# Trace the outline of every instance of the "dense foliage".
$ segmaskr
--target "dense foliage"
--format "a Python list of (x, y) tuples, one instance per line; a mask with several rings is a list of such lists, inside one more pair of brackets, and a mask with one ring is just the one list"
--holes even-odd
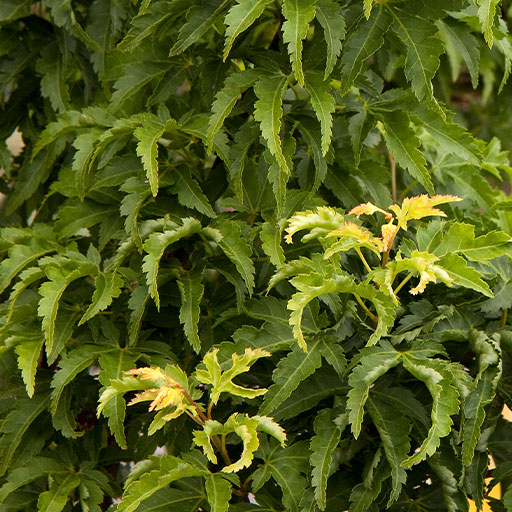
[[(489, 499), (493, 512), (512, 511), (512, 424), (500, 415), (505, 404), (512, 405), (512, 328), (506, 311), (512, 307), (512, 204), (506, 192), (512, 172), (508, 158), (512, 55), (507, 0), (47, 0), (1, 0), (0, 5), (0, 193), (0, 512), (33, 511), (299, 512), (468, 510), (468, 498), (481, 507), (489, 491), (499, 483), (504, 499)], [(24, 149), (13, 157), (5, 142), (16, 128), (22, 134)]]

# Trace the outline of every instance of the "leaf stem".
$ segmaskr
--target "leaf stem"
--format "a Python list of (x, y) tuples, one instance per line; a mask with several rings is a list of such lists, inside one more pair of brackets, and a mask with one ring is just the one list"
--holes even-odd
[(500, 320), (499, 327), (502, 328), (506, 326), (507, 321), (508, 309), (504, 309), (502, 312), (501, 318)]
[(395, 203), (397, 200), (397, 184), (396, 165), (396, 161), (393, 155), (389, 150), (388, 153), (388, 158), (390, 163), (391, 173), (391, 191), (392, 199)]
[(212, 411), (213, 403), (214, 402), (210, 401), (207, 412), (207, 416), (211, 421), (212, 417)]
[(394, 291), (393, 293), (396, 295), (407, 282), (412, 278), (412, 274), (408, 274), (401, 282)]
[(354, 295), (357, 301), (372, 321), (376, 324), (378, 323), (378, 317), (370, 311), (366, 305), (364, 303), (359, 295), (354, 293), (353, 295)]
[(367, 262), (360, 248), (358, 247), (354, 249), (356, 250), (356, 251), (359, 256), (365, 267), (368, 271), (369, 272), (372, 270), (368, 263)]

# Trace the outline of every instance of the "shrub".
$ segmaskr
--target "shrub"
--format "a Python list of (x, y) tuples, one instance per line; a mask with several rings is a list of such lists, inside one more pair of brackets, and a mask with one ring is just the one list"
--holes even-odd
[[(503, 113), (512, 61), (512, 40), (507, 28), (508, 2), (496, 0), (399, 1), (373, 0), (93, 0), (3, 0), (0, 10), (0, 72), (2, 116), (0, 270), (0, 511), (284, 511), (468, 510), (468, 497), (481, 507), (489, 491), (500, 483), (504, 500), (488, 498), (493, 511), (512, 510), (512, 426), (500, 413), (511, 398), (512, 333), (506, 312), (512, 305), (512, 206), (505, 191), (512, 169), (499, 138), (510, 123)], [(14, 157), (5, 142), (17, 127), (23, 138), (22, 152)]]

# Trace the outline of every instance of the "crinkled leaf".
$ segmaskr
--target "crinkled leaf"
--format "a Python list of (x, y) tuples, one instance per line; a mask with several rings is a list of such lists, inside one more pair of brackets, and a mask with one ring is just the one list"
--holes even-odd
[(223, 372), (217, 358), (218, 349), (216, 348), (206, 354), (203, 359), (206, 369), (199, 368), (196, 372), (196, 377), (199, 381), (212, 386), (210, 393), (210, 399), (215, 404), (217, 403), (221, 393), (229, 393), (236, 396), (241, 396), (247, 398), (253, 398), (266, 393), (267, 389), (251, 389), (240, 386), (232, 382), (234, 378), (241, 374), (249, 371), (251, 366), (260, 358), (270, 356), (270, 353), (260, 349), (254, 349), (246, 348), (244, 354), (240, 356), (234, 352), (231, 357), (231, 366)]

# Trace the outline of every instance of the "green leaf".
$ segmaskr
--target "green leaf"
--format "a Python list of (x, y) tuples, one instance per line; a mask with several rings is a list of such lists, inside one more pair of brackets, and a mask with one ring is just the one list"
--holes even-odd
[(159, 456), (158, 469), (143, 474), (137, 480), (131, 481), (126, 487), (122, 499), (117, 508), (121, 512), (132, 512), (136, 510), (142, 502), (146, 500), (159, 490), (165, 488), (171, 483), (179, 479), (197, 476), (201, 476), (205, 472), (177, 458), (167, 455)]
[(81, 372), (90, 366), (96, 359), (98, 355), (98, 347), (91, 345), (85, 345), (71, 351), (62, 358), (59, 362), (59, 370), (55, 372), (51, 385), (53, 389), (51, 396), (51, 411), (53, 415), (56, 413), (61, 394), (66, 386)]
[(381, 342), (382, 346), (365, 348), (362, 352), (360, 362), (353, 370), (349, 377), (349, 384), (351, 388), (348, 394), (347, 409), (349, 412), (349, 418), (353, 434), (357, 438), (361, 431), (362, 422), (364, 414), (364, 406), (369, 396), (370, 388), (377, 380), (380, 377), (399, 364), (401, 356), (388, 342)]
[(159, 121), (148, 115), (143, 118), (142, 125), (135, 129), (133, 133), (138, 142), (137, 147), (137, 155), (140, 157), (149, 182), (152, 194), (156, 196), (158, 192), (158, 185), (159, 181), (158, 170), (159, 169), (157, 160), (158, 154), (157, 142), (165, 131), (165, 126)]
[(307, 345), (302, 332), (301, 324), (304, 309), (313, 299), (324, 294), (335, 293), (351, 293), (370, 300), (373, 304), (377, 313), (377, 324), (375, 330), (370, 337), (367, 346), (375, 345), (381, 337), (385, 335), (393, 324), (396, 313), (392, 299), (370, 285), (363, 283), (356, 284), (350, 277), (342, 276), (325, 277), (313, 274), (311, 275), (299, 275), (290, 281), (293, 286), (299, 290), (288, 302), (288, 308), (292, 311), (289, 322), (293, 329), (294, 335), (301, 348), (306, 351)]
[(398, 499), (402, 490), (402, 486), (406, 483), (407, 475), (401, 464), (407, 456), (410, 449), (410, 441), (409, 436), (410, 424), (407, 418), (403, 415), (401, 411), (369, 396), (367, 401), (369, 413), (378, 432), (381, 439), (386, 457), (391, 467), (391, 475), (393, 488), (388, 502), (388, 506)]
[(240, 457), (237, 461), (222, 468), (222, 471), (226, 473), (235, 473), (251, 465), (255, 452), (259, 445), (258, 435), (257, 434), (258, 420), (239, 413), (234, 413), (228, 419), (224, 425), (214, 420), (207, 420), (202, 431), (194, 431), (194, 443), (198, 446), (202, 448), (205, 454), (212, 463), (217, 464), (217, 458), (214, 453), (211, 441), (212, 436), (220, 435), (224, 436), (230, 433), (235, 433), (242, 440), (243, 448)]
[[(308, 456), (308, 445), (306, 441), (298, 442), (284, 449), (278, 446), (277, 443), (268, 443), (263, 439), (257, 456), (263, 459), (263, 463), (260, 464), (253, 477), (253, 488), (255, 492), (271, 477), (275, 480), (281, 489), (283, 494), (282, 502), (285, 510), (291, 512), (300, 512), (300, 502), (303, 494), (308, 485), (306, 480), (299, 473), (309, 471)], [(278, 506), (278, 510), (282, 507)]]
[(403, 363), (405, 369), (414, 376), (425, 383), (432, 397), (433, 401), (431, 416), (432, 424), (426, 438), (416, 452), (401, 463), (403, 467), (410, 468), (434, 453), (439, 446), (441, 438), (450, 434), (453, 422), (451, 416), (457, 414), (459, 407), (458, 392), (452, 384), (452, 376), (449, 370), (449, 363), (439, 360), (423, 358), (416, 359), (404, 358)]
[(328, 397), (338, 394), (346, 394), (348, 389), (347, 386), (343, 386), (334, 372), (328, 368), (321, 368), (308, 378), (301, 382), (299, 385), (285, 401), (273, 411), (273, 417), (279, 420), (292, 418), (301, 413), (317, 406), (320, 401)]
[[(124, 350), (104, 352), (99, 356), (99, 364), (101, 368), (99, 379), (103, 386), (98, 409), (98, 417), (100, 412), (107, 418), (110, 431), (114, 434), (117, 443), (123, 449), (127, 449), (127, 443), (124, 431), (124, 421), (126, 408), (126, 404), (122, 395), (125, 391), (123, 389), (123, 384), (120, 384), (122, 378), (126, 377), (123, 372), (132, 369), (135, 363), (135, 357)], [(134, 383), (130, 380), (128, 385), (129, 391), (141, 389), (139, 382), (134, 388), (129, 385)], [(113, 392), (107, 392), (106, 388), (113, 383), (118, 383)]]
[(59, 246), (34, 234), (29, 241), (27, 245), (14, 245), (9, 250), (8, 257), (4, 259), (0, 264), (0, 293), (4, 291), (15, 277), (28, 265), (34, 261), (51, 252), (55, 251)]
[(179, 240), (201, 231), (201, 223), (192, 217), (184, 218), (181, 225), (171, 223), (172, 228), (160, 233), (154, 233), (150, 235), (144, 244), (144, 249), (147, 253), (144, 259), (142, 269), (145, 274), (151, 297), (154, 299), (158, 309), (160, 306), (157, 282), (158, 271), (161, 258), (168, 247)]
[(407, 113), (398, 111), (387, 113), (383, 118), (383, 123), (385, 128), (385, 132), (384, 136), (389, 149), (392, 153), (398, 164), (409, 172), (411, 176), (420, 182), (430, 195), (434, 195), (434, 188), (430, 177), (426, 167), (426, 159), (419, 149), (421, 142), (410, 127), (410, 122)]
[(60, 512), (65, 506), (68, 500), (68, 496), (80, 483), (80, 478), (77, 474), (69, 473), (64, 476), (60, 475), (50, 479), (50, 485), (49, 490), (40, 494), (38, 501), (38, 511), (45, 512)]
[(353, 85), (356, 79), (362, 70), (365, 63), (384, 43), (383, 35), (387, 32), (391, 23), (391, 19), (388, 12), (382, 5), (378, 5), (373, 11), (368, 21), (362, 19), (353, 30), (349, 34), (346, 40), (343, 54), (341, 58), (341, 89), (343, 93), (348, 92)]
[(281, 245), (282, 229), (277, 225), (270, 222), (266, 222), (262, 224), (260, 235), (262, 243), (262, 248), (264, 252), (269, 258), (271, 263), (277, 267), (280, 267), (285, 261), (284, 251)]
[(38, 316), (42, 317), (42, 328), (45, 338), (47, 355), (52, 352), (55, 335), (55, 328), (60, 299), (68, 286), (74, 281), (83, 277), (96, 274), (98, 270), (95, 264), (88, 262), (71, 262), (71, 264), (58, 268), (52, 265), (44, 270), (50, 280), (42, 284), (39, 289), (39, 293), (41, 297), (38, 308)]
[(132, 51), (140, 45), (143, 40), (155, 34), (158, 29), (167, 19), (175, 14), (170, 6), (165, 0), (161, 2), (152, 2), (148, 9), (141, 12), (132, 20), (131, 27), (122, 40), (117, 46), (117, 49), (123, 51)]
[(283, 40), (287, 45), (295, 78), (300, 86), (304, 88), (304, 74), (302, 68), (302, 55), (303, 41), (306, 37), (309, 28), (309, 24), (315, 16), (315, 8), (316, 0), (284, 0), (282, 9), (285, 20), (282, 26), (283, 36)]
[(371, 120), (366, 109), (363, 109), (350, 117), (348, 128), (354, 152), (354, 159), (357, 167), (358, 165), (359, 167), (363, 145), (371, 127)]
[(372, 480), (370, 485), (363, 483), (356, 485), (353, 489), (350, 496), (351, 506), (350, 504), (349, 512), (366, 512), (379, 495), (381, 491), (383, 481), (389, 477), (389, 470), (383, 462), (377, 463), (378, 465), (374, 472)]
[(484, 35), (485, 39), (488, 44), (490, 48), (492, 48), (493, 42), (493, 32), (494, 20), (496, 12), (497, 7), (501, 0), (477, 0), (478, 8), (478, 17), (482, 25), (482, 31)]
[(369, 19), (372, 9), (374, 0), (364, 0), (364, 14), (367, 20), (368, 19)]
[(501, 353), (499, 344), (493, 339), (488, 337), (484, 332), (472, 330), (469, 333), (469, 340), (472, 348), (478, 358), (478, 373), (472, 390), (464, 400), (464, 421), (462, 429), (462, 461), (467, 466), (472, 462), (477, 444), (480, 438), (482, 425), (486, 416), (485, 407), (495, 398), (496, 388), (500, 379), (502, 370), (501, 365)]
[(420, 101), (426, 97), (433, 99), (433, 93), (431, 81), (440, 65), (439, 56), (444, 52), (444, 46), (440, 39), (436, 37), (437, 29), (432, 23), (400, 9), (388, 9), (393, 18), (393, 29), (404, 44), (406, 48), (405, 75), (411, 83), (412, 90)]
[(255, 83), (254, 91), (258, 99), (255, 104), (254, 117), (260, 124), (261, 132), (267, 144), (268, 148), (277, 161), (281, 170), (289, 174), (290, 171), (283, 152), (280, 135), (283, 111), (282, 106), (282, 99), (287, 88), (290, 78), (286, 76), (264, 76)]
[(442, 38), (452, 65), (452, 78), (454, 81), (458, 79), (460, 70), (457, 62), (452, 62), (450, 50), (452, 46), (457, 57), (460, 56), (466, 65), (470, 74), (472, 85), (475, 90), (478, 85), (479, 75), (480, 49), (477, 39), (468, 31), (464, 25), (455, 22), (449, 19), (445, 20), (437, 20), (436, 24), (440, 30), (440, 37)]
[(216, 242), (227, 257), (235, 266), (245, 283), (251, 296), (255, 285), (254, 279), (255, 269), (251, 257), (252, 253), (251, 248), (244, 236), (242, 236), (242, 232), (240, 224), (235, 221), (223, 220), (215, 223), (215, 228), (203, 231), (208, 235)]
[(195, 492), (191, 490), (180, 490), (168, 487), (159, 490), (148, 499), (141, 503), (137, 509), (138, 512), (197, 512), (202, 502), (204, 501), (203, 490), (198, 488)]
[(231, 483), (220, 475), (216, 474), (212, 474), (206, 478), (205, 485), (208, 501), (212, 512), (227, 512), (232, 493), (231, 488)]
[(196, 370), (196, 377), (200, 382), (211, 385), (210, 398), (213, 404), (217, 404), (219, 398), (222, 393), (228, 393), (235, 396), (239, 396), (247, 398), (253, 398), (266, 393), (267, 389), (252, 389), (240, 386), (232, 382), (234, 378), (241, 374), (249, 371), (251, 366), (260, 358), (270, 356), (270, 353), (260, 349), (254, 349), (246, 348), (244, 354), (240, 356), (234, 352), (231, 357), (231, 366), (223, 372), (217, 358), (218, 349), (216, 348), (209, 352), (204, 356), (203, 361), (206, 369), (200, 368)]
[[(9, 296), (9, 301), (8, 312), (5, 318), (5, 323), (8, 324), (13, 314), (16, 302), (22, 293), (32, 284), (45, 277), (44, 271), (37, 267), (30, 267), (19, 274), (19, 280), (12, 288), (11, 294)], [(0, 268), (1, 270), (1, 263)]]
[(310, 460), (312, 468), (312, 484), (315, 489), (315, 498), (320, 510), (325, 510), (326, 506), (326, 498), (327, 480), (331, 473), (331, 465), (334, 451), (338, 445), (342, 434), (342, 428), (335, 423), (336, 417), (332, 409), (324, 409), (317, 414), (314, 423), (314, 428), (315, 434), (311, 439), (310, 445), (311, 453)]
[(272, 3), (272, 0), (237, 0), (237, 3), (231, 7), (224, 20), (226, 26), (224, 51), (223, 56), (225, 62), (230, 52), (235, 39), (244, 31), (252, 25), (256, 19), (260, 17), (266, 7)]
[(141, 324), (147, 304), (150, 296), (149, 289), (146, 285), (138, 285), (133, 291), (128, 302), (128, 307), (131, 311), (128, 329), (129, 331), (129, 338), (128, 345), (131, 346), (136, 345)]
[(36, 71), (42, 75), (41, 82), (41, 92), (43, 96), (49, 99), (52, 106), (57, 112), (63, 112), (69, 109), (70, 96), (66, 80), (66, 73), (65, 66), (56, 48), (53, 45), (42, 49), (42, 58), (37, 61)]
[(36, 393), (31, 399), (17, 399), (14, 407), (4, 420), (0, 428), (1, 437), (0, 438), (0, 476), (5, 474), (16, 450), (20, 444), (25, 433), (30, 426), (36, 419), (48, 406), (50, 401), (50, 397), (49, 393)]
[(24, 465), (9, 472), (5, 482), (0, 489), (0, 505), (13, 492), (23, 486), (28, 484), (37, 479), (50, 474), (67, 473), (68, 469), (55, 460), (47, 457), (32, 457), (28, 465)]
[(117, 273), (111, 272), (99, 273), (95, 281), (96, 288), (92, 297), (92, 302), (80, 320), (78, 325), (81, 325), (111, 305), (113, 299), (118, 297), (121, 293), (123, 282), (122, 278)]
[(115, 82), (114, 87), (115, 90), (111, 97), (109, 105), (109, 112), (117, 112), (124, 104), (129, 99), (134, 96), (144, 87), (153, 81), (161, 78), (169, 70), (169, 66), (168, 62), (143, 61), (144, 62), (129, 62), (123, 69), (123, 75)]
[(44, 339), (42, 336), (41, 339), (35, 340), (28, 340), (21, 343), (15, 347), (15, 351), (18, 357), (18, 366), (21, 370), (22, 374), (22, 378), (25, 384), (28, 396), (32, 397), (34, 393), (35, 378), (38, 360), (40, 356), (42, 347), (44, 343)]
[(82, 202), (78, 201), (74, 204), (69, 204), (61, 208), (58, 213), (59, 219), (55, 224), (55, 230), (58, 234), (59, 238), (67, 238), (76, 235), (78, 231), (85, 228), (89, 228), (103, 221), (113, 215), (118, 215), (118, 209), (108, 205), (100, 204), (90, 200), (86, 199)]
[(341, 13), (340, 5), (333, 0), (317, 0), (316, 7), (316, 19), (323, 28), (324, 36), (327, 46), (327, 57), (324, 78), (325, 80), (331, 74), (341, 51), (342, 46), (341, 42), (345, 36), (345, 20)]
[(290, 396), (300, 383), (316, 371), (321, 365), (321, 357), (320, 348), (323, 343), (319, 340), (315, 340), (308, 348), (307, 353), (296, 347), (283, 358), (278, 363), (273, 373), (272, 378), (274, 384), (269, 388), (259, 412), (264, 415), (270, 414)]
[(187, 169), (177, 167), (173, 170), (173, 174), (176, 178), (175, 184), (172, 187), (172, 192), (178, 195), (179, 202), (186, 207), (194, 209), (211, 218), (216, 217), (216, 213), (212, 208), (208, 199), (204, 194), (196, 180), (192, 176), (189, 170)]
[(228, 0), (204, 0), (190, 8), (187, 14), (187, 21), (181, 26), (178, 39), (170, 50), (169, 56), (174, 56), (180, 54), (197, 41), (210, 29), (218, 16), (220, 16), (230, 3)]
[(180, 272), (180, 276), (177, 281), (181, 296), (180, 321), (184, 327), (185, 335), (196, 353), (200, 353), (201, 343), (198, 332), (198, 326), (200, 315), (200, 304), (204, 291), (204, 287), (202, 283), (202, 272), (197, 270), (185, 271)]
[(322, 141), (322, 153), (324, 157), (330, 146), (332, 134), (332, 117), (335, 107), (335, 103), (334, 98), (330, 92), (330, 86), (329, 82), (324, 80), (320, 73), (308, 73), (305, 87), (310, 95), (313, 108), (321, 125)]
[(449, 275), (453, 280), (454, 284), (472, 289), (489, 297), (492, 298), (493, 294), (486, 282), (481, 279), (481, 275), (477, 270), (472, 267), (468, 266), (464, 258), (455, 254), (450, 254), (443, 257), (439, 260), (439, 264)]
[(300, 239), (304, 243), (319, 238), (325, 238), (330, 232), (339, 228), (344, 221), (344, 216), (333, 208), (323, 206), (317, 208), (316, 211), (307, 211), (297, 213), (288, 220), (288, 227), (285, 229), (287, 234), (285, 239), (288, 243), (292, 243), (292, 236), (296, 233), (303, 230), (309, 230), (309, 232)]
[[(222, 89), (216, 94), (215, 100), (212, 105), (212, 114), (209, 120), (206, 142), (209, 152), (212, 149), (214, 138), (231, 112), (240, 95), (248, 89), (252, 87), (261, 74), (258, 70), (252, 69), (247, 69), (242, 71), (233, 73), (227, 78)], [(262, 10), (266, 3), (270, 3), (266, 0), (259, 0), (255, 3), (250, 0), (243, 0), (243, 2), (248, 2), (255, 7), (263, 5)], [(243, 4), (236, 4), (231, 10), (227, 17), (231, 14), (231, 12)], [(246, 7), (244, 4), (244, 15), (246, 12)]]

